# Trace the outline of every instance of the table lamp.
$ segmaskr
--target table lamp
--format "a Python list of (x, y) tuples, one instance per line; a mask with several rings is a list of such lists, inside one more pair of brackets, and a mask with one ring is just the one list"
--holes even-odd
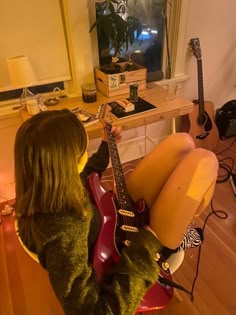
[(16, 56), (7, 58), (7, 62), (9, 74), (11, 81), (12, 85), (16, 86), (18, 88), (23, 88), (22, 95), (21, 93), (20, 99), (20, 103), (22, 107), (25, 107), (26, 103), (26, 99), (33, 96), (33, 93), (27, 88), (35, 84), (37, 80), (36, 79), (33, 68), (28, 57), (22, 55), (20, 56)]

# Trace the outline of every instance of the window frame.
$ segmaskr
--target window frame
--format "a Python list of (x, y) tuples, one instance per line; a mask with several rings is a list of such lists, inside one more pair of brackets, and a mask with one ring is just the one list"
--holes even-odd
[[(94, 21), (96, 16), (95, 7), (95, 0), (80, 1), (74, 0), (59, 0), (60, 4), (68, 54), (69, 63), (71, 72), (71, 80), (64, 81), (65, 93), (70, 97), (81, 95), (81, 84), (88, 82), (94, 82), (94, 67), (99, 66), (98, 46), (96, 30), (89, 34), (89, 30)], [(185, 59), (187, 43), (186, 34), (188, 20), (189, 4), (189, 0), (168, 0), (171, 5), (172, 9), (168, 8), (167, 16), (168, 20), (169, 38), (169, 43), (171, 51), (171, 57), (172, 77), (169, 79), (165, 79), (154, 82), (159, 85), (167, 85), (169, 81), (183, 82), (189, 78), (185, 71)], [(167, 62), (166, 45), (164, 45), (163, 58), (164, 72)], [(2, 102), (6, 105), (12, 104), (13, 100)], [(102, 2), (104, 0), (97, 0)]]
[[(172, 53), (171, 55), (171, 59), (172, 77), (169, 79), (164, 79), (159, 81), (155, 81), (156, 84), (161, 85), (167, 85), (171, 81), (178, 82), (182, 82), (186, 81), (189, 77), (185, 71), (185, 59), (187, 43), (186, 34), (188, 20), (189, 4), (189, 0), (168, 0), (170, 5), (168, 5), (167, 16), (168, 21), (169, 37), (169, 45)], [(93, 68), (99, 66), (98, 46), (96, 29), (95, 28), (91, 34), (90, 32), (90, 42), (86, 48), (89, 50), (89, 44), (90, 46), (91, 58), (91, 62), (89, 66), (92, 70), (92, 77), (93, 75)], [(86, 36), (89, 29), (95, 20), (96, 16), (95, 7), (95, 0), (87, 0), (87, 12), (86, 10), (82, 13), (88, 18), (89, 24), (88, 28), (84, 31)], [(166, 45), (165, 43), (163, 54), (163, 70), (165, 71), (167, 63), (167, 58)], [(80, 86), (77, 86), (76, 90), (80, 95)], [(104, 0), (97, 0), (97, 2), (101, 2)], [(88, 78), (88, 74), (84, 77)], [(73, 74), (72, 76), (72, 82), (73, 80)], [(81, 66), (83, 69), (83, 64)], [(81, 74), (82, 71), (79, 70)], [(94, 78), (91, 79), (94, 81)], [(80, 69), (79, 65), (78, 69)], [(75, 87), (75, 83), (73, 86)], [(68, 35), (68, 28), (67, 33)]]

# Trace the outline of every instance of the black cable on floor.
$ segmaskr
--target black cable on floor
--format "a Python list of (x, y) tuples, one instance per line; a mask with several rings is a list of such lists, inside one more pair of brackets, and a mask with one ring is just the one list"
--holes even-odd
[[(232, 174), (234, 167), (234, 159), (230, 157), (226, 157), (226, 158), (218, 160), (219, 164), (219, 170), (224, 171), (224, 174), (222, 175), (218, 175), (217, 180), (216, 182), (219, 183), (226, 182)], [(225, 161), (229, 161), (231, 165), (230, 165)]]
[[(232, 174), (233, 176), (234, 163), (234, 159), (230, 157), (219, 159), (218, 156), (230, 149), (236, 141), (236, 136), (235, 138), (228, 147), (221, 151), (217, 153), (216, 154), (219, 164), (219, 169), (221, 170), (223, 169), (225, 174), (223, 175), (218, 175), (216, 183), (220, 183), (225, 182), (229, 179)], [(202, 230), (203, 230), (203, 236), (204, 234), (205, 228), (208, 221), (211, 216), (214, 215), (218, 218), (224, 220), (228, 218), (228, 215), (226, 211), (222, 210), (215, 210), (213, 204), (213, 198), (211, 201), (211, 210), (212, 210), (207, 216), (204, 222)], [(198, 254), (196, 272), (195, 277), (192, 284), (191, 295), (191, 301), (194, 302), (194, 290), (196, 282), (198, 277), (200, 264), (201, 253), (202, 249), (202, 245), (200, 245), (198, 250)], [(230, 165), (225, 162), (229, 162), (230, 160)]]
[[(203, 230), (203, 235), (207, 223), (209, 219), (212, 215), (214, 215), (220, 219), (224, 219), (224, 220), (228, 218), (228, 215), (226, 211), (222, 210), (215, 210), (213, 204), (213, 198), (211, 201), (211, 210), (212, 210), (207, 216), (204, 222), (202, 230)], [(191, 291), (191, 301), (194, 302), (194, 290), (197, 278), (198, 278), (200, 262), (201, 255), (202, 245), (199, 247), (198, 254), (197, 265), (195, 278), (194, 278)]]
[(221, 151), (217, 153), (216, 152), (216, 156), (217, 156), (225, 152), (233, 146), (233, 145), (236, 141), (236, 136), (233, 141), (232, 141), (230, 145)]

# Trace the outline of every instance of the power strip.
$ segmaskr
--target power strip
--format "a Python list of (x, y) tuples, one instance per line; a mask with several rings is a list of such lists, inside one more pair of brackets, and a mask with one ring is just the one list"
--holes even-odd
[(229, 180), (230, 178), (230, 182), (235, 196), (236, 198), (236, 174), (231, 174)]

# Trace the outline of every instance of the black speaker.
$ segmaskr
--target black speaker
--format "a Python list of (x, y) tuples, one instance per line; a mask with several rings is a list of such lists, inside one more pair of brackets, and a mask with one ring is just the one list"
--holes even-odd
[(216, 111), (215, 121), (219, 131), (220, 138), (224, 139), (229, 137), (236, 136), (236, 100), (231, 100), (225, 104), (220, 108)]

